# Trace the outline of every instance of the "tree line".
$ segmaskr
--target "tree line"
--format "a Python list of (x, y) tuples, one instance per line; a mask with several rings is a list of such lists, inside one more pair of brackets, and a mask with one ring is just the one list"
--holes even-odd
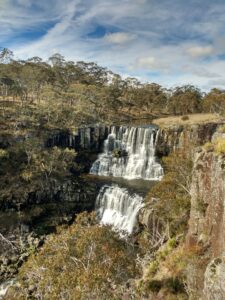
[(51, 109), (57, 107), (62, 110), (66, 107), (72, 108), (84, 115), (83, 119), (95, 116), (95, 120), (104, 120), (110, 115), (137, 117), (146, 115), (150, 116), (175, 115), (181, 115), (204, 112), (223, 113), (225, 108), (225, 91), (214, 88), (209, 93), (204, 93), (198, 88), (192, 85), (179, 86), (172, 89), (167, 89), (156, 83), (142, 83), (135, 78), (128, 77), (124, 79), (119, 75), (112, 72), (105, 68), (100, 66), (93, 62), (89, 62), (77, 61), (79, 62), (68, 61), (61, 55), (57, 53), (52, 55), (46, 62), (39, 57), (33, 57), (26, 60), (15, 59), (12, 51), (5, 48), (0, 51), (0, 96), (3, 110), (5, 101), (21, 102), (22, 105), (36, 105), (45, 103), (48, 109), (53, 113)]

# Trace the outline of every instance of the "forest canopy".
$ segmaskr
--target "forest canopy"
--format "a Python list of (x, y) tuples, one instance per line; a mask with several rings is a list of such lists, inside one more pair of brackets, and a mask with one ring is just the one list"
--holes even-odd
[(118, 120), (126, 120), (144, 117), (157, 117), (165, 115), (183, 115), (193, 113), (207, 112), (216, 113), (223, 113), (225, 108), (225, 90), (213, 89), (208, 93), (204, 93), (198, 88), (192, 85), (179, 86), (171, 89), (165, 88), (156, 83), (143, 83), (135, 78), (124, 78), (93, 62), (85, 62), (81, 61), (75, 62), (66, 60), (62, 55), (57, 53), (52, 55), (46, 62), (39, 57), (33, 57), (26, 60), (15, 59), (12, 51), (4, 48), (0, 53), (0, 86), (1, 110), (4, 114), (9, 101), (13, 102), (15, 105), (19, 103), (24, 107), (32, 107), (36, 114), (42, 114), (42, 121), (51, 124), (58, 124), (62, 127), (68, 127), (72, 126), (75, 119), (78, 124), (106, 121)]

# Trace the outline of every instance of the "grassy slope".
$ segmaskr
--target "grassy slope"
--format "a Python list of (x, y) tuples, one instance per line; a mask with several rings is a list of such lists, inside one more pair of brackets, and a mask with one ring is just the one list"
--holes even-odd
[(207, 114), (202, 113), (200, 114), (194, 114), (188, 115), (189, 120), (182, 120), (182, 116), (171, 116), (163, 118), (154, 119), (153, 122), (155, 124), (161, 126), (180, 125), (188, 125), (197, 124), (214, 123), (221, 122), (225, 121), (221, 116), (214, 114), (207, 113)]

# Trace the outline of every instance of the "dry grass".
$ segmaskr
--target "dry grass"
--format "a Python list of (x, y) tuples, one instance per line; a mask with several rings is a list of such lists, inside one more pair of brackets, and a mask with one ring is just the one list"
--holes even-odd
[(188, 125), (199, 124), (210, 123), (225, 122), (225, 119), (220, 116), (214, 114), (210, 114), (210, 113), (205, 114), (201, 113), (203, 114), (192, 114), (188, 115), (188, 120), (184, 120), (183, 121), (182, 116), (172, 116), (164, 118), (155, 119), (154, 118), (153, 123), (160, 126), (181, 125)]

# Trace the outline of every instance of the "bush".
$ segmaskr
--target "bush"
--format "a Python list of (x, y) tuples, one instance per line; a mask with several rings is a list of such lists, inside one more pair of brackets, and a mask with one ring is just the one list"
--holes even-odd
[(158, 293), (162, 287), (162, 282), (159, 280), (150, 280), (152, 281), (148, 282), (148, 286), (149, 290), (150, 290), (155, 293)]
[(214, 146), (211, 142), (207, 142), (206, 145), (205, 143), (203, 147), (206, 152), (213, 152), (214, 150)]
[(184, 284), (176, 277), (174, 278), (169, 278), (166, 280), (165, 281), (165, 286), (170, 292), (175, 294), (179, 293), (184, 292)]
[(219, 155), (224, 154), (225, 154), (225, 139), (219, 138), (218, 138), (215, 143), (215, 153)]
[(6, 150), (2, 149), (0, 149), (0, 159), (3, 158), (7, 158), (8, 156), (8, 152)]
[(182, 119), (180, 120), (185, 121), (189, 120), (189, 116), (185, 115), (180, 118)]
[(223, 125), (219, 127), (217, 131), (220, 133), (225, 133), (225, 125)]
[(27, 299), (31, 286), (36, 287), (32, 293), (32, 299), (44, 299), (48, 300), (65, 299), (119, 299), (120, 297), (115, 294), (120, 285), (125, 283), (129, 278), (133, 278), (136, 274), (135, 257), (135, 251), (125, 241), (120, 239), (117, 234), (108, 227), (98, 225), (94, 214), (83, 213), (78, 216), (76, 223), (67, 229), (63, 228), (59, 230), (58, 234), (50, 236), (39, 253), (30, 257), (29, 259), (22, 267), (19, 274), (19, 282), (21, 286), (20, 292), (10, 296), (10, 300), (17, 299)]

